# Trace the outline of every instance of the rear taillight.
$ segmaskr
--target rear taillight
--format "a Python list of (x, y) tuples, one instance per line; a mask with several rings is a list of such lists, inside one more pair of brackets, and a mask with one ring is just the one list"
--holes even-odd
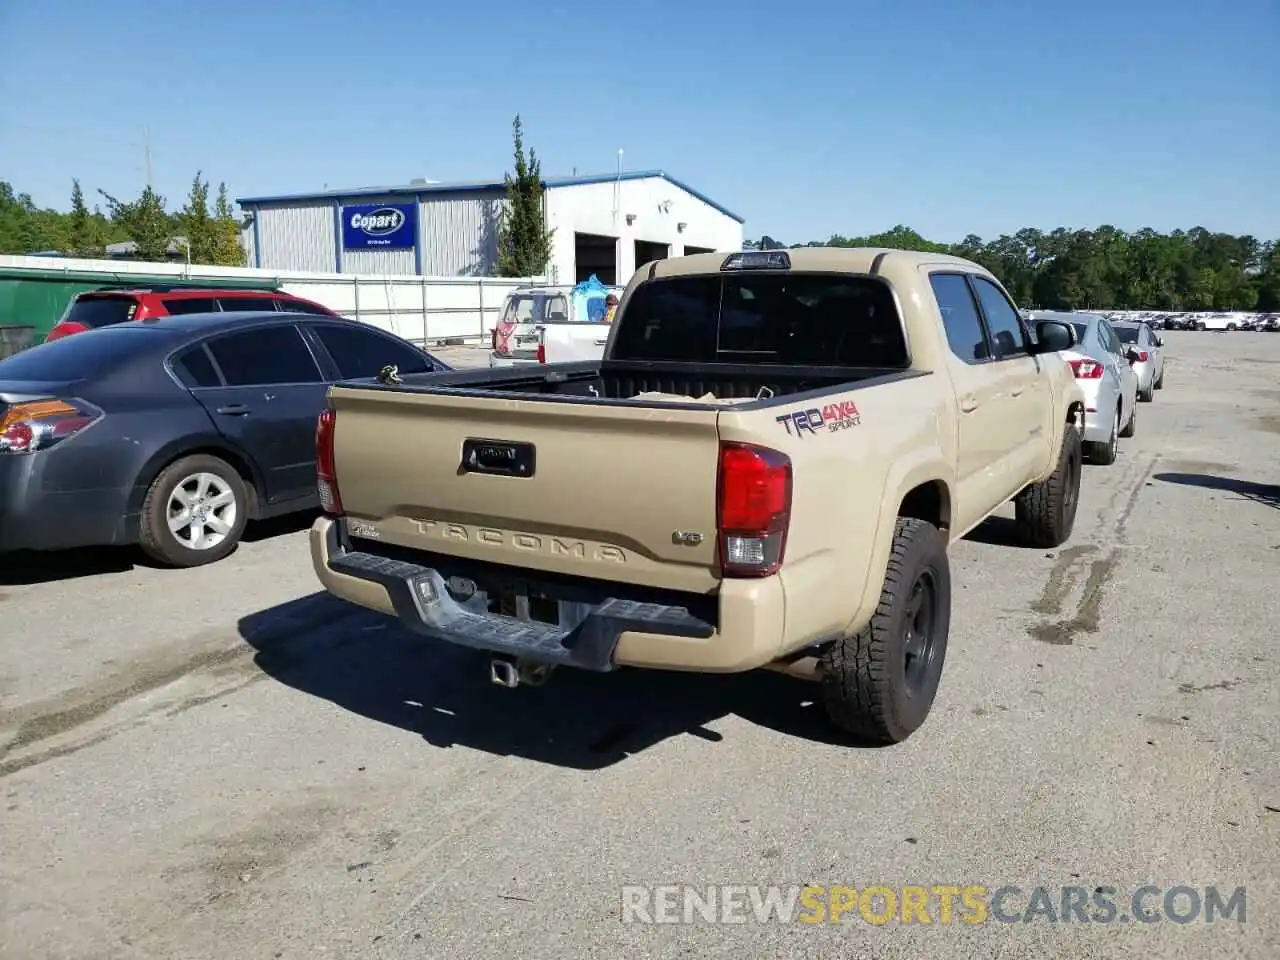
[(1103, 374), (1103, 366), (1096, 361), (1089, 359), (1069, 360), (1069, 364), (1076, 379), (1100, 379)]
[(792, 492), (792, 466), (789, 457), (777, 451), (749, 444), (723, 443), (720, 452), (717, 511), (718, 541), (722, 576), (733, 578), (765, 577), (776, 573), (783, 562), (790, 515)]
[(317, 485), (321, 509), (327, 514), (336, 517), (344, 514), (336, 476), (335, 461), (334, 435), (336, 426), (336, 411), (326, 410), (319, 415), (316, 432), (316, 453)]
[(536, 359), (539, 364), (546, 364), (546, 360), (545, 343), (539, 342), (536, 352)]
[(28, 454), (45, 450), (82, 432), (103, 418), (103, 411), (78, 399), (69, 401), (48, 399), (14, 404), (0, 412), (0, 454)]
[(491, 350), (496, 353), (497, 352), (498, 340), (497, 327), (491, 329)]
[(1137, 358), (1136, 362), (1144, 363), (1148, 361), (1149, 355), (1147, 351), (1136, 351)]

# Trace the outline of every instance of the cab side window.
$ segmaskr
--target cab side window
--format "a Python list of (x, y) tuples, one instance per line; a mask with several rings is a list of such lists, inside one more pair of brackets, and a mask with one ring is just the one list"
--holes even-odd
[(930, 275), (930, 283), (942, 317), (948, 343), (953, 354), (959, 359), (969, 363), (989, 360), (991, 355), (976, 303), (966, 277), (960, 274), (934, 273)]
[(999, 287), (983, 277), (975, 276), (972, 279), (987, 322), (988, 329), (994, 343), (996, 360), (1028, 354), (1025, 331), (1019, 314)]

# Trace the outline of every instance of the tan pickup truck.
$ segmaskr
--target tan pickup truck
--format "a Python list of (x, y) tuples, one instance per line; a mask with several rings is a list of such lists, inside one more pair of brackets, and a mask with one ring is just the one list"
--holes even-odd
[(325, 512), (310, 534), (315, 570), (331, 594), (397, 618), (419, 634), (488, 652), (495, 683), (542, 682), (558, 664), (605, 672), (619, 666), (729, 673), (767, 667), (819, 680), (830, 719), (862, 741), (898, 742), (918, 728), (930, 711), (943, 667), (952, 603), (947, 547), (1013, 498), (1017, 531), (1025, 545), (1054, 548), (1072, 534), (1081, 473), (1082, 394), (1058, 352), (1076, 343), (1072, 326), (1046, 320), (1031, 332), (994, 276), (970, 261), (939, 255), (875, 249), (810, 248), (697, 255), (659, 261), (642, 268), (626, 286), (602, 361), (403, 376), (388, 368), (379, 378), (335, 384), (317, 428), (317, 471)]

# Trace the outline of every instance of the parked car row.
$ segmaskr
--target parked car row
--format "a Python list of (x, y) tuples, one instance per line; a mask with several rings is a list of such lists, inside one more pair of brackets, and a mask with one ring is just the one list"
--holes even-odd
[(1102, 313), (1109, 319), (1124, 322), (1143, 322), (1154, 329), (1212, 331), (1280, 331), (1280, 314), (1273, 313), (1221, 312), (1205, 312), (1183, 313), (1139, 311), (1110, 311)]

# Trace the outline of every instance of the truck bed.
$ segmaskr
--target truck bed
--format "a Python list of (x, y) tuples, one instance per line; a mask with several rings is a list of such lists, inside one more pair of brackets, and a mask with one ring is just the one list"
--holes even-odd
[[(348, 381), (342, 387), (422, 394), (487, 397), (502, 394), (513, 398), (646, 406), (659, 402), (672, 408), (703, 409), (713, 406), (709, 399), (741, 401), (747, 410), (767, 405), (776, 398), (869, 386), (926, 374), (921, 372), (890, 368), (795, 367), (766, 364), (701, 364), (658, 362), (587, 361), (536, 368), (478, 369), (456, 370), (448, 373), (409, 375), (396, 385), (369, 381)], [(643, 394), (666, 394), (661, 401)], [(675, 398), (690, 398), (682, 403)]]

